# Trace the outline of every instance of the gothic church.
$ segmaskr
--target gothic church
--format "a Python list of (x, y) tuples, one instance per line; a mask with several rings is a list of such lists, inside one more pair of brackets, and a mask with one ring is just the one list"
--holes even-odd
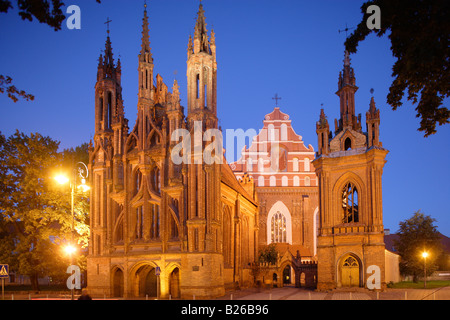
[[(223, 296), (227, 288), (254, 286), (255, 278), (252, 268), (262, 245), (277, 243), (279, 259), (269, 280), (279, 285), (289, 283), (302, 284), (302, 264), (308, 263), (309, 270), (315, 270), (307, 280), (319, 289), (330, 289), (341, 286), (365, 286), (367, 266), (375, 264), (381, 268), (381, 281), (384, 286), (384, 252), (381, 193), (381, 175), (387, 152), (379, 140), (379, 113), (373, 100), (366, 115), (367, 133), (361, 131), (361, 118), (355, 115), (354, 95), (356, 90), (354, 73), (346, 54), (343, 73), (339, 77), (339, 90), (341, 117), (335, 124), (334, 139), (322, 109), (317, 128), (319, 151), (315, 152), (312, 146), (305, 146), (301, 137), (294, 132), (289, 117), (277, 107), (265, 117), (263, 130), (243, 152), (241, 159), (228, 165), (223, 154), (214, 154), (224, 160), (210, 164), (195, 162), (176, 164), (171, 159), (171, 154), (178, 142), (171, 139), (175, 130), (184, 129), (193, 134), (196, 124), (201, 123), (202, 133), (218, 128), (217, 107), (217, 70), (215, 34), (207, 31), (203, 7), (200, 3), (193, 39), (189, 36), (187, 67), (187, 115), (180, 103), (180, 89), (175, 79), (170, 92), (159, 73), (154, 77), (154, 61), (150, 49), (148, 15), (144, 10), (139, 68), (138, 117), (131, 130), (125, 117), (122, 96), (120, 60), (114, 61), (110, 37), (108, 31), (104, 54), (100, 55), (95, 90), (95, 128), (94, 145), (90, 147), (91, 231), (87, 269), (88, 288), (93, 295), (111, 297), (210, 298)], [(212, 141), (202, 141), (201, 149), (209, 148)]]

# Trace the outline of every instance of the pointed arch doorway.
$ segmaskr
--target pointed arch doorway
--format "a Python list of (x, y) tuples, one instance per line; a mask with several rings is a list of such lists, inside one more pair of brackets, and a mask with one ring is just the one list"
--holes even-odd
[(340, 272), (341, 286), (346, 287), (359, 287), (360, 285), (361, 264), (358, 258), (352, 255), (346, 255), (341, 259), (340, 268)]
[(157, 297), (157, 279), (156, 272), (155, 268), (149, 265), (144, 265), (139, 268), (136, 272), (136, 280), (135, 295), (139, 297)]
[(120, 298), (124, 296), (124, 276), (123, 271), (119, 268), (117, 268), (114, 273), (113, 280), (113, 297), (118, 297)]

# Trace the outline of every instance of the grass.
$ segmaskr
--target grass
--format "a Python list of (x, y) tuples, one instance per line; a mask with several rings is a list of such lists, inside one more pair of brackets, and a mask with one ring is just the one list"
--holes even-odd
[[(404, 289), (423, 289), (424, 287), (424, 282), (420, 281), (416, 283), (411, 281), (404, 281), (402, 282), (396, 283), (391, 286), (391, 288)], [(430, 289), (443, 287), (450, 286), (450, 281), (427, 281), (426, 286), (427, 289)]]

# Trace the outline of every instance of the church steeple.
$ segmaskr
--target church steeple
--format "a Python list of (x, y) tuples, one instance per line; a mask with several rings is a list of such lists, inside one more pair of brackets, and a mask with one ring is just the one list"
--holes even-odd
[(336, 122), (336, 133), (337, 133), (348, 127), (352, 128), (353, 130), (360, 131), (361, 129), (361, 125), (360, 120), (356, 117), (355, 112), (355, 101), (354, 96), (358, 88), (356, 85), (356, 83), (354, 71), (350, 64), (350, 59), (348, 51), (345, 51), (344, 64), (343, 71), (339, 73), (338, 90), (336, 93), (340, 98), (340, 119), (338, 125)]
[(187, 70), (188, 84), (188, 120), (205, 121), (205, 128), (217, 128), (216, 92), (217, 82), (217, 69), (216, 54), (215, 35), (212, 30), (210, 42), (207, 32), (203, 5), (200, 3), (197, 19), (194, 32), (194, 37), (189, 36)]
[(96, 133), (112, 132), (112, 124), (118, 121), (117, 117), (123, 114), (122, 89), (121, 86), (121, 63), (119, 59), (116, 65), (114, 62), (112, 47), (110, 36), (109, 25), (110, 20), (108, 19), (107, 39), (106, 40), (104, 53), (100, 55), (97, 73), (96, 94)]
[(153, 100), (153, 73), (154, 67), (153, 60), (151, 52), (149, 36), (149, 25), (147, 13), (147, 3), (144, 6), (144, 12), (142, 32), (142, 37), (141, 50), (139, 56), (139, 99)]
[(205, 19), (203, 6), (200, 2), (197, 20), (195, 28), (194, 37), (194, 53), (203, 52), (210, 53), (208, 36), (206, 26), (207, 25)]

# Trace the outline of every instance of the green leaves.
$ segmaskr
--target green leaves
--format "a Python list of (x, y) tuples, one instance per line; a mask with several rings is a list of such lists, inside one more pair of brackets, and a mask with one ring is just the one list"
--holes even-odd
[[(351, 53), (356, 53), (358, 44), (373, 32), (381, 38), (388, 30), (393, 55), (397, 60), (392, 69), (393, 80), (387, 98), (387, 102), (394, 110), (403, 105), (403, 98), (407, 92), (407, 100), (417, 105), (416, 109), (416, 117), (421, 118), (419, 130), (423, 132), (426, 137), (437, 132), (436, 125), (449, 124), (450, 112), (447, 107), (443, 106), (444, 99), (450, 97), (450, 48), (449, 44), (450, 24), (448, 17), (450, 16), (450, 7), (447, 0), (424, 1), (416, 0), (375, 0), (364, 3), (361, 8), (363, 14), (363, 18), (352, 35), (345, 42), (346, 49)], [(366, 12), (367, 6), (376, 5), (381, 8), (381, 29), (367, 29), (366, 22), (369, 16)]]
[(401, 256), (400, 271), (404, 274), (413, 275), (416, 279), (418, 275), (423, 275), (424, 261), (421, 255), (424, 251), (428, 252), (429, 256), (427, 259), (427, 273), (430, 274), (438, 267), (435, 264), (442, 252), (439, 233), (433, 223), (436, 221), (429, 216), (425, 216), (419, 209), (411, 218), (400, 223), (400, 230), (396, 233), (399, 235), (399, 239), (395, 242), (395, 246), (398, 252)]
[[(37, 133), (28, 136), (17, 131), (13, 136), (6, 138), (0, 134), (0, 210), (1, 215), (0, 226), (0, 233), (2, 257), (7, 254), (11, 263), (11, 268), (20, 273), (32, 276), (39, 275), (60, 274), (64, 276), (68, 261), (62, 252), (61, 246), (69, 241), (72, 237), (71, 195), (69, 186), (60, 186), (56, 184), (53, 178), (57, 169), (71, 166), (73, 161), (87, 157), (84, 153), (87, 148), (81, 149), (76, 153), (69, 150), (62, 153), (58, 152), (59, 142), (43, 136)], [(76, 195), (74, 196), (75, 228), (74, 236), (81, 250), (87, 246), (89, 234), (89, 205), (87, 195)]]

